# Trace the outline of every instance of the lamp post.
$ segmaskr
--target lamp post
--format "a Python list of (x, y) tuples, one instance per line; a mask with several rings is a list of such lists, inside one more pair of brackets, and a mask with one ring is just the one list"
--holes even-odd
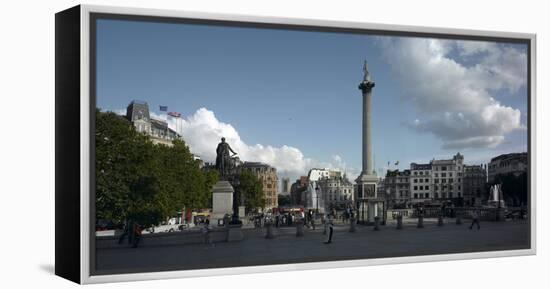
[(320, 189), (318, 185), (317, 184), (315, 189), (316, 193), (316, 212), (318, 215), (319, 211), (319, 191)]
[(500, 199), (501, 191), (501, 185), (502, 185), (501, 183), (498, 187), (497, 185), (497, 189), (496, 191), (498, 204), (497, 209), (496, 217), (496, 221), (500, 221), (501, 202), (501, 197)]

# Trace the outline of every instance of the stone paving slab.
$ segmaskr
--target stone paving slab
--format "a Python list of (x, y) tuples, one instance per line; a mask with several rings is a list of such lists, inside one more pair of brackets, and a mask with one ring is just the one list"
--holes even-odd
[(405, 224), (403, 230), (397, 230), (394, 225), (381, 226), (381, 231), (374, 231), (372, 226), (358, 226), (355, 233), (348, 232), (350, 225), (336, 225), (332, 244), (322, 244), (326, 237), (322, 233), (323, 229), (321, 225), (314, 230), (304, 228), (304, 237), (296, 237), (296, 229), (292, 227), (274, 228), (275, 239), (265, 239), (265, 229), (243, 229), (244, 240), (240, 242), (218, 242), (213, 246), (202, 244), (162, 246), (147, 246), (135, 248), (105, 249), (98, 249), (96, 254), (97, 274), (104, 274), (192, 269), (266, 265), (374, 258), (474, 252), (520, 249), (529, 248), (529, 225), (527, 221), (502, 222), (481, 222), (482, 230), (469, 230), (469, 222), (459, 225), (454, 224), (454, 219), (447, 219), (445, 225), (440, 227), (430, 222), (423, 228), (418, 228), (413, 224)]

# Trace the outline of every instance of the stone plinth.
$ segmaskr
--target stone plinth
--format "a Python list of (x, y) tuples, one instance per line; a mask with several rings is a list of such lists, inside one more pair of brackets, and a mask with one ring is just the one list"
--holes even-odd
[(233, 197), (234, 189), (228, 181), (218, 181), (213, 188), (213, 198), (212, 200), (213, 204), (211, 222), (217, 223), (217, 219), (223, 219), (226, 214), (232, 215), (233, 211)]

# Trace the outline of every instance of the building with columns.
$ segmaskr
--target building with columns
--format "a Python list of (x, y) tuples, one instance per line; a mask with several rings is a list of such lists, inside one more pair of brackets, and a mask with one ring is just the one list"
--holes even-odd
[(500, 155), (491, 159), (490, 163), (488, 165), (488, 181), (491, 185), (493, 183), (497, 175), (505, 175), (511, 173), (517, 176), (522, 173), (527, 172), (528, 166), (528, 154), (525, 152), (521, 153), (513, 153)]
[(325, 209), (337, 208), (338, 209), (343, 209), (353, 204), (353, 185), (348, 179), (346, 175), (338, 171), (330, 171), (329, 177), (324, 177), (320, 178), (317, 182), (324, 201)]

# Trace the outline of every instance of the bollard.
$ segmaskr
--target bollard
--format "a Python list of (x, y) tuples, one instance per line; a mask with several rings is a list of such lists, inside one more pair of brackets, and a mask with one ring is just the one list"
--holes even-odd
[(350, 227), (349, 232), (353, 233), (356, 232), (356, 220), (355, 218), (351, 218), (350, 221)]
[(398, 215), (397, 218), (397, 225), (396, 229), (399, 230), (400, 230), (404, 227), (402, 225), (403, 217), (402, 215)]
[(374, 231), (379, 231), (380, 229), (379, 225), (380, 221), (380, 219), (377, 215), (374, 219)]
[(438, 217), (438, 226), (442, 226), (444, 225), (443, 220), (443, 216), (440, 214)]
[(423, 216), (421, 215), (418, 216), (418, 221), (417, 228), (424, 228), (423, 221)]
[(300, 221), (296, 221), (296, 236), (298, 237), (302, 237), (304, 235), (303, 230), (303, 220), (298, 220)]
[(268, 239), (273, 239), (275, 237), (273, 233), (273, 230), (272, 225), (270, 222), (265, 224), (266, 230), (267, 230), (265, 238)]
[(461, 217), (460, 214), (456, 214), (456, 225), (461, 225), (462, 223)]

